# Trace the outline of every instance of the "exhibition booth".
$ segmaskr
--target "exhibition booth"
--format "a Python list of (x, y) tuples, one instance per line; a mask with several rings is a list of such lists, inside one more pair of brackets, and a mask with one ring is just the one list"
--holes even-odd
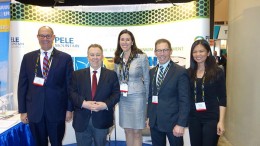
[[(48, 26), (52, 27), (56, 36), (54, 43), (54, 47), (71, 55), (73, 60), (74, 70), (78, 70), (84, 68), (89, 67), (87, 56), (87, 49), (89, 45), (95, 43), (100, 44), (103, 48), (105, 57), (103, 64), (105, 68), (114, 69), (113, 59), (115, 50), (117, 43), (117, 38), (120, 31), (124, 29), (130, 30), (135, 36), (137, 47), (144, 51), (148, 55), (149, 63), (151, 68), (157, 65), (157, 59), (154, 54), (154, 45), (155, 41), (161, 38), (166, 38), (171, 42), (173, 51), (171, 58), (175, 62), (185, 67), (189, 67), (189, 61), (191, 44), (198, 38), (208, 39), (210, 31), (209, 8), (209, 0), (199, 0), (185, 3), (167, 4), (150, 4), (128, 5), (93, 6), (49, 7), (43, 7), (15, 2), (0, 2), (0, 8), (1, 30), (0, 69), (1, 73), (0, 80), (0, 92), (1, 126), (0, 124), (1, 142), (4, 135), (6, 138), (11, 128), (20, 129), (20, 132), (25, 132), (23, 138), (31, 134), (26, 132), (29, 127), (19, 122), (19, 115), (9, 111), (17, 111), (17, 87), (21, 61), (24, 54), (39, 49), (37, 34), (39, 27), (44, 26)], [(111, 140), (125, 141), (123, 129), (118, 124), (118, 106), (115, 107), (115, 125), (111, 133)], [(63, 145), (76, 143), (74, 132), (70, 122), (67, 127)], [(185, 145), (189, 146), (188, 134), (188, 130), (185, 134)], [(31, 139), (23, 139), (18, 131), (19, 140), (25, 140), (29, 144)], [(144, 142), (151, 143), (149, 136), (144, 138)], [(13, 145), (6, 143), (2, 145)]]

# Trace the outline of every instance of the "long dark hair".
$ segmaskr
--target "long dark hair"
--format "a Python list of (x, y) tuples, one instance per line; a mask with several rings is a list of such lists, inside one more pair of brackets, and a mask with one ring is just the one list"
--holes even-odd
[(190, 58), (190, 65), (189, 72), (191, 79), (191, 81), (194, 81), (196, 79), (196, 75), (198, 67), (198, 65), (196, 61), (194, 60), (193, 55), (194, 48), (199, 45), (202, 45), (207, 51), (208, 54), (209, 52), (209, 56), (206, 58), (205, 63), (205, 73), (206, 71), (205, 78), (205, 82), (212, 82), (217, 79), (218, 72), (220, 68), (218, 68), (218, 67), (215, 60), (214, 56), (212, 56), (212, 52), (209, 44), (206, 40), (202, 39), (204, 40), (197, 40), (193, 43), (191, 47)]
[(133, 45), (131, 47), (131, 53), (135, 58), (137, 54), (143, 54), (142, 50), (141, 50), (137, 48), (135, 39), (133, 34), (129, 30), (125, 29), (123, 30), (119, 33), (117, 43), (117, 47), (115, 52), (114, 63), (119, 64), (120, 62), (120, 56), (123, 51), (121, 47), (120, 46), (120, 37), (121, 35), (127, 33), (125, 34), (129, 34), (133, 43)]

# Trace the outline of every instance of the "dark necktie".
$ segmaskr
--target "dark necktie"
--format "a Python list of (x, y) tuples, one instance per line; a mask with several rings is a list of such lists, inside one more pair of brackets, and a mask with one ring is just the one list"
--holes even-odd
[(157, 88), (160, 87), (161, 83), (162, 84), (164, 76), (164, 72), (163, 71), (164, 67), (162, 66), (158, 67), (160, 68), (159, 74), (158, 75), (156, 84)]
[(45, 55), (43, 59), (43, 77), (45, 80), (46, 82), (47, 78), (49, 69), (49, 61), (47, 53), (48, 52), (44, 52)]
[(93, 100), (96, 92), (97, 84), (97, 79), (96, 75), (97, 71), (93, 71), (92, 80), (92, 100)]

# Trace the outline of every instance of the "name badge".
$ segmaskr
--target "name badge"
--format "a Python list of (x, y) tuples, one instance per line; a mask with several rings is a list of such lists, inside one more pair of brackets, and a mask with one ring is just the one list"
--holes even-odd
[(122, 96), (127, 97), (128, 89), (128, 85), (126, 83), (122, 83), (121, 85), (120, 83), (120, 92), (124, 95)]
[(152, 96), (152, 103), (154, 104), (158, 104), (158, 96), (154, 96), (156, 95)]
[(33, 83), (34, 85), (39, 86), (43, 86), (44, 84), (44, 80), (45, 82), (44, 78), (39, 77), (35, 76)]
[(122, 83), (121, 85), (120, 83), (120, 92), (128, 92), (128, 85), (126, 83)]
[(200, 112), (201, 111), (206, 111), (206, 107), (205, 102), (197, 102), (199, 103), (195, 103), (196, 109), (196, 110)]

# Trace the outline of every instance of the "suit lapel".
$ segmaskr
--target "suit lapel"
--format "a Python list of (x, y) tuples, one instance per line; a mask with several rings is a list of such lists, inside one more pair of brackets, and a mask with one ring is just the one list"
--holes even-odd
[(150, 83), (151, 81), (150, 86), (152, 86), (152, 94), (157, 94), (156, 79), (157, 81), (156, 74), (157, 76), (156, 68), (158, 67), (155, 67), (151, 69), (150, 78)]
[(48, 76), (47, 83), (50, 79), (51, 81), (54, 76), (55, 69), (57, 68), (60, 58), (60, 56), (59, 58), (60, 52), (54, 48), (53, 51), (53, 56), (51, 61), (51, 65), (48, 73)]
[(41, 62), (40, 57), (39, 53), (40, 55), (40, 50), (35, 52), (37, 53), (34, 55), (33, 54), (33, 58), (32, 61), (33, 59), (36, 64), (38, 58), (39, 58), (38, 62), (37, 73), (37, 77), (43, 77), (41, 67)]
[(98, 83), (96, 91), (95, 98), (96, 98), (99, 93), (100, 91), (101, 93), (102, 87), (104, 85), (103, 82), (104, 82), (106, 77), (106, 72), (105, 74), (106, 70), (106, 69), (102, 67), (101, 66), (101, 71)]
[(86, 68), (83, 74), (82, 79), (84, 82), (83, 83), (83, 87), (86, 86), (86, 93), (85, 91), (86, 95), (86, 96), (88, 100), (92, 100), (91, 95), (91, 81), (90, 76), (91, 78), (90, 73), (90, 68)]

